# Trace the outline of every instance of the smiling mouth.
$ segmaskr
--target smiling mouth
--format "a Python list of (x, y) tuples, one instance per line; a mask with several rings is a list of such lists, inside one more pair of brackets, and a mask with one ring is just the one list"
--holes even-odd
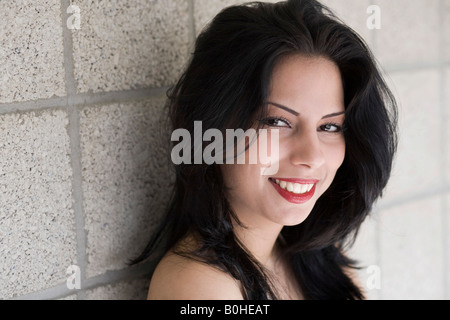
[(268, 178), (269, 180), (279, 195), (289, 202), (296, 204), (300, 204), (305, 203), (312, 199), (316, 191), (316, 184), (320, 181), (318, 180), (289, 179)]
[(288, 192), (299, 195), (309, 193), (313, 187), (314, 187), (315, 183), (309, 183), (307, 184), (303, 183), (299, 183), (282, 180), (270, 178), (270, 180), (278, 185), (279, 187)]

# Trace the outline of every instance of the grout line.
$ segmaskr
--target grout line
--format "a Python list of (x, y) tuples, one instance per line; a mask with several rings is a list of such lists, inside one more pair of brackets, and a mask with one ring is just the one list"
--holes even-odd
[[(373, 231), (375, 235), (373, 241), (374, 248), (375, 252), (375, 257), (374, 264), (382, 270), (381, 247), (381, 212), (376, 208), (374, 208), (368, 217), (372, 220), (369, 222), (373, 223)], [(378, 289), (373, 289), (374, 293), (372, 295), (371, 299), (376, 300), (382, 300), (382, 286)], [(382, 285), (382, 278), (383, 274), (381, 271), (381, 278), (380, 280)]]
[(381, 240), (381, 213), (377, 213), (376, 218), (376, 224), (375, 229), (376, 227), (375, 234), (376, 232), (375, 239), (376, 263), (379, 267), (381, 272), (380, 278), (381, 276), (380, 282), (381, 286), (379, 290), (377, 292), (377, 296), (378, 300), (383, 300), (383, 296), (382, 277), (383, 276), (382, 269), (382, 254), (381, 249), (382, 251)]
[[(374, 216), (376, 220), (375, 229), (375, 262), (382, 271), (381, 237), (381, 226), (380, 228), (381, 220), (381, 215), (379, 211), (378, 213), (374, 207)], [(370, 43), (371, 49), (375, 58), (378, 56), (378, 49), (376, 44), (377, 36), (377, 29), (372, 29), (374, 30), (370, 30)], [(383, 294), (382, 286), (376, 293), (376, 300), (382, 300)], [(375, 0), (367, 0), (368, 6), (375, 5)], [(383, 26), (383, 21), (381, 21), (381, 29)], [(378, 63), (378, 59), (376, 62)], [(389, 75), (389, 70), (388, 73)], [(381, 276), (382, 278), (382, 273)]]
[(38, 291), (26, 294), (21, 296), (11, 298), (8, 300), (53, 300), (58, 299), (69, 296), (75, 294), (75, 292), (70, 292), (66, 285), (67, 284), (61, 284), (56, 286), (48, 288)]
[(46, 99), (37, 100), (22, 102), (16, 102), (4, 104), (0, 104), (0, 114), (34, 111), (71, 106), (75, 106), (121, 102), (148, 99), (150, 98), (164, 96), (169, 88), (170, 87), (163, 87), (159, 88), (146, 88), (134, 90), (93, 93), (84, 93), (72, 95), (69, 97), (57, 97)]
[[(163, 95), (168, 88), (153, 88), (103, 93), (91, 93), (77, 94), (76, 83), (74, 75), (72, 32), (64, 25), (68, 15), (63, 10), (70, 4), (69, 0), (61, 0), (62, 18), (64, 37), (64, 57), (65, 77), (67, 97), (58, 97), (40, 100), (4, 104), (0, 104), (0, 114), (5, 113), (29, 111), (65, 107), (68, 112), (69, 122), (68, 132), (70, 137), (73, 176), (74, 206), (77, 236), (77, 262), (82, 271), (82, 289), (77, 291), (71, 291), (63, 284), (19, 297), (18, 299), (55, 299), (77, 294), (79, 299), (84, 299), (86, 291), (102, 285), (110, 284), (115, 282), (137, 278), (148, 274), (148, 264), (128, 268), (116, 271), (109, 271), (91, 278), (85, 278), (87, 261), (86, 254), (86, 235), (84, 229), (84, 215), (82, 187), (81, 160), (79, 106), (86, 105), (120, 102), (154, 97)], [(445, 38), (445, 32), (441, 27), (441, 46), (440, 50), (441, 58), (439, 64), (404, 65), (392, 66), (385, 69), (389, 73), (435, 68), (441, 68), (440, 94), (441, 115), (445, 112), (445, 79), (444, 66), (450, 66), (450, 62), (444, 62), (443, 47), (442, 42)], [(376, 210), (382, 210), (440, 194), (443, 203), (442, 208), (443, 229), (447, 224), (445, 193), (450, 192), (450, 185), (445, 185), (445, 180), (443, 186), (431, 190), (425, 193), (420, 193), (398, 198), (380, 205)], [(195, 43), (196, 29), (194, 13), (195, 5), (194, 0), (188, 0), (188, 6), (190, 38)], [(376, 233), (376, 247), (377, 263), (381, 264), (381, 242), (380, 227), (378, 222)], [(449, 244), (444, 238), (444, 270), (447, 271), (448, 260), (447, 251)], [(376, 54), (376, 33), (374, 29), (369, 37)], [(446, 134), (445, 117), (441, 116), (441, 132)], [(443, 0), (440, 0), (440, 15), (441, 25), (443, 20)], [(441, 156), (441, 168), (446, 174), (445, 159)], [(441, 140), (441, 149), (445, 156), (445, 140)], [(450, 285), (445, 272), (444, 276), (445, 284)], [(448, 289), (445, 285), (445, 297), (448, 298)], [(382, 290), (378, 295), (382, 299)], [(366, 0), (371, 4), (374, 0)]]
[[(76, 251), (77, 253), (77, 264), (80, 268), (80, 273), (81, 283), (83, 283), (86, 276), (87, 259), (86, 252), (86, 242), (85, 221), (84, 219), (85, 215), (83, 203), (82, 178), (82, 173), (80, 140), (80, 134), (79, 130), (80, 126), (79, 121), (79, 114), (77, 108), (72, 106), (68, 108), (69, 118), (69, 134), (71, 142), (71, 158), (73, 174), (73, 202), (75, 217), (75, 222), (77, 245)], [(83, 292), (79, 292), (79, 299), (83, 294)]]
[[(83, 280), (82, 281), (82, 289), (78, 290), (71, 290), (67, 288), (66, 284), (62, 284), (42, 290), (30, 293), (20, 296), (9, 299), (11, 300), (55, 300), (60, 299), (74, 295), (77, 295), (79, 300), (85, 300), (85, 292), (102, 286), (114, 284), (123, 281), (127, 281), (142, 278), (150, 278), (151, 272), (157, 265), (157, 261), (150, 260), (146, 262), (135, 266), (129, 267), (119, 270), (113, 270), (107, 271), (99, 275)], [(82, 293), (83, 297), (80, 297), (80, 293)]]
[[(446, 138), (448, 133), (447, 129), (445, 103), (447, 98), (445, 90), (446, 86), (445, 67), (445, 48), (444, 44), (446, 39), (447, 33), (444, 27), (445, 17), (444, 15), (445, 11), (445, 5), (443, 0), (440, 0), (439, 5), (439, 30), (440, 28), (439, 55), (441, 64), (440, 75), (440, 111), (441, 117), (440, 122), (441, 130), (440, 134), (441, 136), (440, 151), (441, 149), (440, 169), (442, 173), (441, 176), (441, 183), (445, 185), (448, 172), (446, 165), (447, 147), (448, 149)], [(446, 196), (445, 194), (441, 196), (441, 212), (442, 230), (443, 262), (443, 299), (450, 299), (450, 294), (449, 289), (450, 283), (448, 274), (449, 262), (450, 257), (448, 252), (450, 244), (448, 242), (447, 237), (449, 222), (447, 214), (447, 205)]]
[(159, 88), (146, 88), (134, 90), (102, 93), (90, 94), (79, 94), (72, 97), (71, 105), (80, 106), (96, 104), (114, 103), (138, 100), (143, 100), (155, 97), (165, 96), (167, 91), (170, 87), (163, 87)]
[(74, 75), (73, 45), (72, 31), (68, 29), (66, 22), (68, 20), (69, 16), (66, 9), (70, 6), (70, 0), (61, 0), (62, 19), (62, 23), (64, 47), (64, 64), (65, 74), (66, 92), (69, 97), (76, 94), (77, 90), (76, 87), (76, 83)]
[(379, 211), (391, 209), (395, 207), (410, 203), (411, 203), (440, 195), (444, 195), (450, 192), (450, 184), (445, 184), (447, 185), (433, 187), (426, 189), (428, 190), (414, 192), (405, 196), (401, 196), (389, 201), (384, 202), (381, 200), (375, 204), (374, 209)]
[[(371, 29), (373, 30), (369, 30), (369, 35), (370, 47), (373, 49), (371, 49), (374, 55), (377, 56), (376, 39), (376, 37), (377, 29)], [(373, 0), (367, 0), (367, 3), (368, 7), (372, 5), (375, 5), (375, 1)], [(383, 27), (382, 22), (381, 20), (381, 28)], [(366, 27), (367, 29), (367, 26)]]
[(450, 300), (450, 290), (449, 285), (450, 287), (449, 274), (449, 261), (450, 257), (448, 252), (450, 245), (449, 241), (450, 237), (448, 234), (449, 232), (448, 228), (449, 224), (448, 213), (450, 208), (448, 206), (446, 196), (442, 196), (441, 199), (442, 221), (443, 243), (443, 282), (444, 286), (443, 299)]
[(442, 195), (440, 199), (441, 203), (441, 208), (442, 236), (443, 246), (442, 244), (443, 250), (442, 256), (443, 264), (442, 268), (443, 270), (443, 299), (448, 300), (450, 299), (450, 290), (449, 285), (450, 287), (449, 276), (449, 261), (450, 257), (448, 251), (450, 245), (448, 239), (450, 238), (448, 234), (449, 232), (448, 228), (449, 224), (448, 214), (449, 210), (447, 203), (447, 199), (446, 195)]
[(99, 275), (86, 279), (84, 286), (88, 291), (97, 287), (115, 283), (123, 281), (127, 281), (136, 279), (142, 277), (146, 277), (150, 278), (152, 271), (156, 267), (158, 260), (149, 260), (141, 264), (133, 266), (130, 266), (120, 270), (110, 270), (103, 273)]
[(21, 112), (34, 111), (46, 109), (65, 107), (67, 103), (67, 97), (57, 97), (53, 98), (37, 100), (21, 102), (17, 102), (2, 104), (0, 104), (0, 114), (17, 113)]
[[(67, 97), (67, 101), (66, 105), (69, 121), (68, 133), (70, 138), (72, 173), (73, 205), (75, 225), (76, 241), (76, 263), (80, 270), (80, 275), (81, 283), (83, 283), (86, 276), (87, 257), (86, 256), (86, 239), (83, 202), (82, 181), (81, 161), (80, 138), (80, 133), (79, 114), (76, 106), (69, 104), (72, 100), (72, 96), (76, 95), (76, 87), (74, 73), (73, 44), (72, 31), (68, 29), (65, 22), (69, 19), (66, 9), (70, 6), (70, 0), (61, 0), (63, 37), (64, 41), (64, 62)], [(77, 299), (84, 299), (84, 291), (82, 290), (77, 293)]]
[(189, 26), (188, 26), (190, 34), (190, 40), (192, 48), (194, 48), (195, 43), (196, 39), (196, 35), (197, 29), (196, 31), (195, 11), (195, 0), (189, 0), (188, 5), (188, 14)]

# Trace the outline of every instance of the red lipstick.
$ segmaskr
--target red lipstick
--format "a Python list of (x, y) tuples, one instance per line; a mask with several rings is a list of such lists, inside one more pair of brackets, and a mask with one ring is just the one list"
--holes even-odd
[(295, 204), (301, 204), (306, 202), (310, 200), (314, 195), (316, 188), (316, 184), (319, 180), (314, 180), (292, 179), (280, 179), (280, 180), (293, 183), (308, 184), (314, 184), (314, 185), (310, 191), (306, 193), (302, 194), (296, 194), (288, 191), (282, 188), (274, 181), (276, 179), (269, 179), (269, 180), (279, 194), (288, 201)]

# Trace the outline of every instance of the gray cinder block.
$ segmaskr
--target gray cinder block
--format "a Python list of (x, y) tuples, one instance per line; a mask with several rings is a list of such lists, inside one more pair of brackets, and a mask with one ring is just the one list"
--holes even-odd
[(70, 145), (67, 129), (68, 121), (66, 112), (61, 110), (47, 111), (0, 115), (0, 178), (0, 257), (0, 298), (8, 298), (47, 288), (66, 282), (66, 271), (69, 266), (76, 263), (76, 240), (72, 193), (72, 177), (70, 155)]
[(0, 103), (5, 103), (27, 101), (65, 95), (65, 81), (63, 61), (63, 34), (61, 20), (61, 12), (60, 1), (42, 0), (27, 0), (25, 1), (0, 1)]
[(98, 275), (108, 270), (116, 270), (125, 267), (125, 263), (139, 253), (149, 239), (150, 233), (157, 221), (169, 194), (168, 190), (171, 183), (169, 171), (169, 158), (164, 152), (159, 134), (160, 116), (164, 101), (162, 98), (147, 101), (88, 107), (82, 110), (80, 118), (84, 207), (85, 213), (85, 226), (87, 233), (87, 277)]
[(74, 66), (74, 72), (78, 92), (105, 92), (125, 90), (147, 87), (160, 87), (169, 85), (176, 81), (180, 74), (189, 54), (190, 39), (189, 35), (188, 4), (186, 0), (168, 1), (150, 1), (146, 0), (120, 1), (82, 1), (78, 0), (72, 2), (79, 6), (81, 18), (80, 30), (73, 30)]

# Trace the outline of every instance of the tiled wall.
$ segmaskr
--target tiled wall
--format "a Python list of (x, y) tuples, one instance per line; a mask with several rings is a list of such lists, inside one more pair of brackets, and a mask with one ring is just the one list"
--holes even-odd
[[(167, 161), (161, 149), (158, 126), (166, 91), (180, 74), (192, 50), (195, 37), (207, 21), (223, 6), (243, 1), (207, 0), (26, 0), (20, 1), (0, 0), (0, 299), (145, 299), (149, 278), (147, 265), (127, 267), (126, 262), (142, 249), (166, 202), (171, 179)], [(450, 0), (328, 0), (324, 2), (362, 35), (373, 49), (399, 101), (401, 141), (392, 179), (384, 199), (377, 204), (372, 217), (365, 224), (351, 254), (366, 266), (360, 271), (370, 299), (450, 299), (450, 94)], [(369, 29), (366, 22), (370, 15), (366, 11), (371, 4), (381, 9), (381, 29)], [(70, 266), (76, 266), (82, 289), (71, 288), (66, 283), (74, 274), (66, 272)], [(71, 3), (80, 9), (80, 29), (68, 29), (68, 22), (74, 22), (74, 11), (66, 11)]]
[[(376, 206), (373, 217), (367, 221), (353, 253), (368, 266), (375, 265), (378, 269), (367, 268), (360, 271), (370, 299), (450, 299), (450, 131), (447, 127), (450, 123), (450, 1), (394, 0), (374, 0), (369, 3), (381, 8), (381, 29), (370, 31), (366, 37), (382, 67), (399, 103), (399, 118), (400, 143), (392, 178), (383, 198)], [(356, 30), (362, 30), (364, 26), (355, 21)], [(373, 280), (378, 274), (380, 282), (375, 286)], [(337, 1), (329, 0), (330, 4)]]

